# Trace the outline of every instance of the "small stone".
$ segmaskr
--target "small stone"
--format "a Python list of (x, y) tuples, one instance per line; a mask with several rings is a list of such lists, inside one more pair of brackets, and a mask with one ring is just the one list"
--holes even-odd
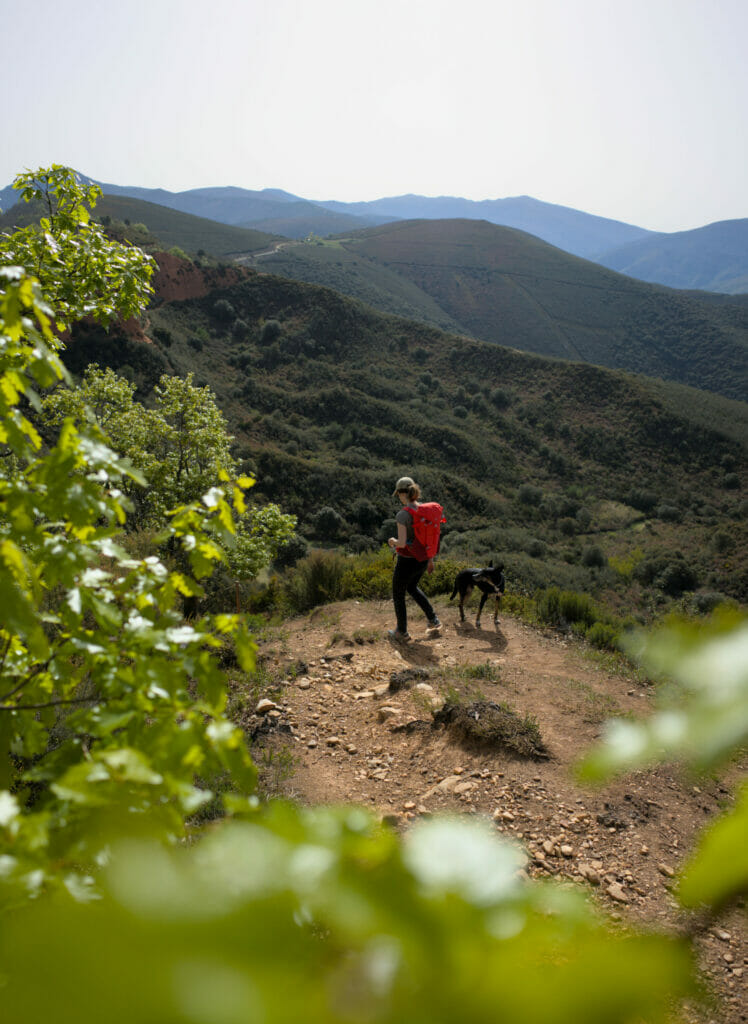
[(460, 775), (464, 773), (464, 768), (460, 766), (458, 766), (453, 769), (453, 774), (456, 775)]
[(675, 875), (675, 870), (671, 867), (664, 863), (659, 863), (657, 866), (657, 870), (664, 876), (672, 879)]
[(313, 749), (317, 747), (318, 744), (316, 740), (313, 739), (308, 741), (307, 746), (309, 749)]
[(352, 755), (356, 754), (358, 752), (357, 747), (353, 744), (348, 744), (345, 749), (346, 749), (346, 752)]
[(731, 933), (722, 929), (716, 928), (713, 931), (713, 933), (720, 941), (727, 942), (731, 941)]
[(515, 821), (515, 816), (510, 811), (506, 810), (501, 813), (501, 820), (509, 823)]
[(406, 801), (403, 806), (405, 810), (412, 810), (416, 808), (416, 805), (414, 801)]
[(442, 792), (454, 792), (455, 788), (460, 781), (459, 775), (453, 774), (442, 779), (435, 788), (436, 789)]
[(340, 738), (337, 736), (331, 736), (326, 739), (327, 746), (332, 747), (338, 746), (340, 743)]
[(435, 693), (434, 689), (430, 684), (426, 683), (418, 683), (414, 688), (414, 690), (427, 695), (432, 695)]
[(574, 852), (573, 847), (567, 844), (561, 845), (561, 854), (566, 858), (571, 858)]
[(381, 706), (378, 710), (378, 718), (380, 722), (384, 722), (394, 717), (396, 717), (401, 714), (401, 709), (393, 706)]
[(640, 849), (640, 854), (643, 856), (648, 856), (650, 851), (649, 852), (649, 848), (646, 845), (642, 845)]
[(273, 709), (268, 712), (268, 718), (278, 719), (281, 718), (281, 712), (275, 709)]
[(606, 889), (606, 893), (614, 900), (621, 903), (629, 903), (630, 899), (623, 889), (619, 882), (612, 882)]
[(549, 856), (554, 855), (554, 843), (549, 840), (545, 840), (542, 845), (544, 853)]
[(587, 864), (580, 864), (579, 869), (580, 873), (588, 882), (594, 886), (599, 886), (601, 882), (600, 874), (591, 866)]
[(368, 699), (374, 697), (375, 695), (374, 691), (370, 690), (363, 690), (356, 693), (353, 698), (356, 701), (364, 699)]
[(475, 782), (468, 780), (457, 783), (454, 787), (453, 792), (458, 795), (466, 794), (475, 789), (477, 785)]
[(255, 714), (264, 715), (273, 710), (279, 710), (278, 705), (272, 701), (266, 698), (260, 700), (256, 706), (255, 710)]

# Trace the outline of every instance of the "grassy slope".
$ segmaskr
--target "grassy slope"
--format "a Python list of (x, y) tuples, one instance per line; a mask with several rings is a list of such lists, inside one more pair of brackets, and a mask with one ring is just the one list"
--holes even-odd
[[(642, 283), (577, 258), (521, 232), (480, 222), (456, 220), (405, 222), (365, 230), (343, 240), (294, 247), (262, 260), (262, 267), (286, 275), (329, 285), (390, 312), (401, 312), (485, 340), (541, 354), (579, 360), (678, 381), (741, 399), (748, 394), (746, 373), (748, 342), (748, 307), (722, 298), (718, 302)], [(381, 271), (385, 270), (411, 285), (408, 310), (401, 309), (401, 295), (391, 298)]]
[[(108, 217), (121, 221), (129, 220), (132, 225), (144, 224), (150, 233), (159, 239), (163, 248), (178, 247), (191, 254), (202, 250), (208, 254), (219, 258), (237, 254), (254, 253), (268, 249), (283, 239), (279, 236), (255, 230), (226, 225), (145, 201), (126, 197), (105, 195), (98, 200), (95, 213), (96, 218)], [(38, 209), (32, 204), (22, 204), (14, 207), (0, 217), (0, 230), (25, 226), (39, 218)]]
[[(390, 495), (393, 480), (407, 471), (422, 482), (426, 495), (444, 501), (449, 519), (444, 550), (478, 561), (493, 555), (507, 560), (514, 589), (551, 583), (605, 593), (613, 602), (645, 609), (662, 596), (609, 569), (584, 566), (585, 550), (598, 545), (605, 555), (645, 561), (656, 557), (692, 565), (703, 587), (748, 599), (748, 560), (744, 511), (748, 409), (744, 405), (701, 392), (582, 364), (563, 362), (445, 334), (424, 325), (378, 314), (329, 290), (251, 272), (243, 282), (200, 299), (165, 305), (149, 311), (150, 329), (158, 345), (139, 347), (174, 372), (192, 372), (214, 389), (236, 435), (238, 452), (259, 475), (259, 492), (299, 515), (303, 531), (313, 537), (315, 513), (332, 504), (345, 519), (339, 541), (357, 534), (373, 538), (394, 510)], [(102, 334), (96, 347), (77, 339), (69, 353), (79, 368), (92, 357), (128, 363), (141, 373), (132, 351)], [(249, 327), (249, 338), (237, 343), (215, 316), (215, 302), (225, 297)], [(649, 492), (654, 507), (647, 517), (631, 506), (638, 500), (635, 492)], [(276, 340), (263, 340), (263, 323), (274, 318), (282, 327)]]

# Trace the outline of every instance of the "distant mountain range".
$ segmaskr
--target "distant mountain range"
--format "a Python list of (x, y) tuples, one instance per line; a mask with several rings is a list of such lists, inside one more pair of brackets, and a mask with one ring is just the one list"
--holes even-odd
[[(474, 201), (456, 197), (430, 197), (407, 195), (355, 203), (332, 201), (313, 202), (276, 188), (254, 191), (236, 187), (210, 187), (181, 192), (99, 183), (107, 196), (133, 198), (228, 225), (299, 240), (312, 235), (324, 237), (401, 220), (427, 219), (431, 220), (460, 219), (480, 220), (525, 231), (559, 248), (635, 278), (680, 289), (705, 290), (731, 294), (748, 293), (748, 218), (721, 222), (690, 231), (671, 233), (660, 233), (525, 196), (491, 200)], [(15, 202), (17, 194), (9, 187), (0, 190), (0, 209), (7, 211)]]
[(598, 263), (632, 277), (681, 289), (696, 289), (734, 294), (748, 292), (748, 219), (717, 222), (694, 230), (669, 234), (650, 234), (593, 257)]

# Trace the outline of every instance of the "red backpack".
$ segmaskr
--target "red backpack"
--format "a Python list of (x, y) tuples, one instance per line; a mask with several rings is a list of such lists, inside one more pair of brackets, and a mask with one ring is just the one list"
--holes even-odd
[(414, 539), (405, 547), (396, 547), (397, 553), (412, 557), (419, 561), (425, 561), (435, 556), (439, 550), (440, 538), (440, 524), (446, 521), (442, 506), (434, 501), (421, 504), (415, 509), (408, 506), (404, 506), (411, 515), (413, 523)]

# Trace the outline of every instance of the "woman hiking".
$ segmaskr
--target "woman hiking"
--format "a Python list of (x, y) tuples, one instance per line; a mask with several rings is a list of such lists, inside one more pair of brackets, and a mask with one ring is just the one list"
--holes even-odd
[(396, 629), (388, 631), (388, 638), (397, 641), (406, 641), (410, 639), (407, 628), (406, 592), (414, 599), (427, 617), (429, 629), (440, 627), (440, 622), (430, 602), (418, 585), (424, 571), (433, 571), (433, 557), (420, 560), (412, 553), (415, 537), (412, 514), (407, 510), (419, 508), (420, 488), (410, 477), (402, 477), (397, 481), (393, 497), (397, 497), (403, 506), (396, 515), (397, 537), (388, 538), (388, 545), (398, 553), (393, 576), (393, 600), (397, 623)]

